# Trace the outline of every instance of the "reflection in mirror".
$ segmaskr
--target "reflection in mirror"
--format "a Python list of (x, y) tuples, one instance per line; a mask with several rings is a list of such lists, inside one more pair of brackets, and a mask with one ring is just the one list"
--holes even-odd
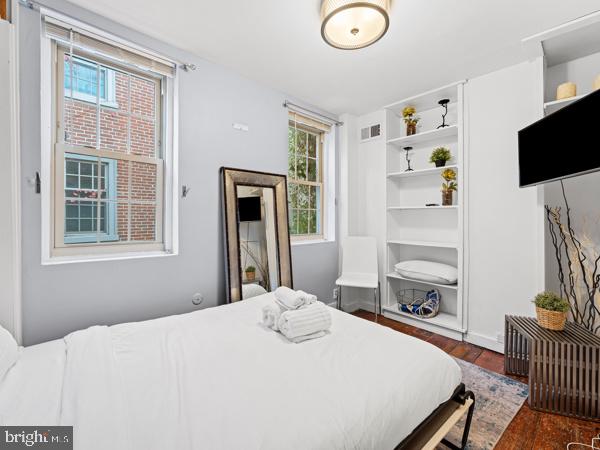
[(275, 227), (275, 216), (274, 193), (273, 188), (237, 185), (238, 209), (238, 231), (240, 243), (241, 276), (242, 280), (242, 299), (248, 298), (263, 290), (253, 289), (247, 285), (255, 285), (260, 286), (268, 292), (275, 290), (279, 285), (277, 243), (277, 235)]

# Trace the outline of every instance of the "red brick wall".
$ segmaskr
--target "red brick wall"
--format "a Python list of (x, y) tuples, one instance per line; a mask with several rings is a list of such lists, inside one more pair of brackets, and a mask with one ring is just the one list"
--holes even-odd
[[(99, 126), (100, 136), (97, 136), (97, 105), (75, 99), (65, 98), (65, 142), (75, 145), (88, 146), (121, 153), (128, 153), (149, 157), (155, 157), (155, 124), (154, 120), (156, 96), (154, 83), (143, 79), (120, 72), (115, 72), (115, 93), (116, 107), (101, 105), (99, 115)], [(155, 222), (156, 205), (148, 203), (156, 203), (157, 185), (157, 174), (156, 165), (130, 161), (117, 161), (117, 198), (108, 200), (117, 201), (117, 232), (121, 241), (152, 241), (156, 239)]]

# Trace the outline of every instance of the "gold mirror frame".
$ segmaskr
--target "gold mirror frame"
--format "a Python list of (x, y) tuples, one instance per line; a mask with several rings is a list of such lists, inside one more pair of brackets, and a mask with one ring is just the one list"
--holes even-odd
[(268, 188), (273, 188), (275, 201), (276, 234), (279, 285), (293, 288), (291, 250), (288, 221), (287, 177), (284, 175), (222, 167), (221, 171), (222, 181), (223, 218), (227, 288), (228, 303), (242, 300), (242, 285), (241, 258), (239, 234), (237, 186), (250, 186)]

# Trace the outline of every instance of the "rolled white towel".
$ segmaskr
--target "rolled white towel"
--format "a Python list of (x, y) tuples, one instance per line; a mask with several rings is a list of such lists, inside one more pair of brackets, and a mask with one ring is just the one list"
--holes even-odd
[(278, 324), (282, 311), (281, 307), (277, 303), (273, 303), (267, 305), (263, 307), (262, 312), (262, 320), (264, 325), (276, 331), (280, 330), (279, 329)]
[(293, 310), (283, 311), (280, 317), (278, 325), (280, 332), (290, 340), (328, 330), (331, 325), (331, 314), (328, 307), (321, 302), (317, 302), (301, 309)]
[(276, 301), (284, 310), (295, 310), (313, 303), (317, 301), (317, 297), (302, 291), (295, 291), (285, 286), (281, 286), (276, 289), (274, 293)]

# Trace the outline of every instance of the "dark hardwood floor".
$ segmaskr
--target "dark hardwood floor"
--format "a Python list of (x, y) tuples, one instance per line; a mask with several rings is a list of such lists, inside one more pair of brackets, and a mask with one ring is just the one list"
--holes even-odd
[[(526, 401), (523, 406), (513, 420), (496, 446), (495, 450), (565, 450), (568, 443), (573, 442), (584, 443), (590, 445), (593, 437), (600, 435), (600, 423), (579, 420), (557, 415), (538, 412), (530, 409)], [(380, 316), (379, 324), (418, 338), (435, 345), (451, 355), (497, 373), (504, 374), (504, 364), (503, 355), (471, 344), (454, 340)], [(357, 316), (373, 322), (374, 314), (361, 310), (353, 314)], [(579, 446), (571, 446), (572, 450), (582, 450), (587, 447)], [(522, 377), (510, 376), (526, 383), (527, 379)]]

